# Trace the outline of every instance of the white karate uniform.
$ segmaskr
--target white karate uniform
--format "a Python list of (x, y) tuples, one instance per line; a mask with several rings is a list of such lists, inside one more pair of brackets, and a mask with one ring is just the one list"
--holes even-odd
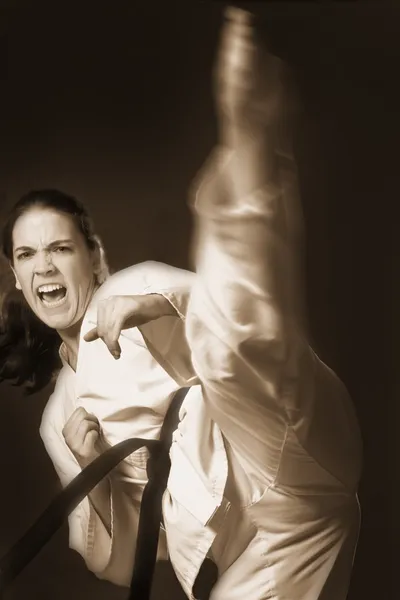
[[(65, 362), (43, 416), (41, 435), (64, 486), (80, 471), (62, 436), (62, 427), (74, 409), (81, 406), (98, 417), (106, 444), (114, 444), (129, 437), (157, 438), (171, 396), (180, 386), (192, 386), (180, 410), (180, 424), (173, 437), (170, 478), (163, 500), (164, 529), (160, 543), (160, 557), (166, 540), (171, 563), (188, 598), (193, 598), (193, 585), (206, 555), (213, 557), (220, 575), (211, 595), (211, 600), (345, 600), (358, 536), (360, 515), (357, 494), (362, 458), (361, 438), (352, 402), (342, 382), (313, 352), (299, 327), (293, 302), (278, 290), (289, 292), (290, 286), (279, 286), (279, 277), (285, 279), (289, 270), (290, 250), (278, 203), (284, 203), (286, 184), (293, 175), (291, 160), (283, 160), (280, 186), (266, 185), (243, 198), (225, 191), (234, 160), (227, 152), (217, 152), (209, 164), (194, 207), (197, 220), (196, 275), (157, 263), (144, 263), (115, 274), (97, 291), (83, 322), (81, 337), (94, 326), (98, 299), (114, 294), (161, 293), (174, 305), (180, 317), (165, 317), (137, 329), (123, 331), (120, 340), (123, 355), (116, 362), (100, 339), (89, 344), (81, 340), (76, 374)], [(132, 454), (111, 476), (112, 531), (109, 535), (87, 498), (70, 517), (70, 545), (84, 557), (88, 567), (100, 577), (121, 585), (130, 585), (141, 496), (146, 480), (147, 449)]]

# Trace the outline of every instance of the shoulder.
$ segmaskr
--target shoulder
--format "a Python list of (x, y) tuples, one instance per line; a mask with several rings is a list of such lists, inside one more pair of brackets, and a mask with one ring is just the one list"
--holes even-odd
[(122, 295), (133, 295), (145, 293), (146, 289), (149, 286), (146, 275), (152, 268), (152, 262), (144, 262), (135, 264), (131, 266), (111, 274), (98, 289), (91, 300), (86, 312), (85, 321), (89, 321), (96, 316), (98, 303), (111, 296)]
[(89, 310), (96, 307), (101, 300), (114, 295), (131, 295), (149, 293), (153, 293), (157, 291), (161, 291), (165, 289), (184, 286), (191, 282), (194, 273), (186, 270), (163, 263), (155, 261), (146, 261), (131, 266), (114, 273), (105, 281), (95, 294), (89, 307)]
[(150, 287), (158, 280), (175, 275), (183, 270), (166, 264), (155, 261), (146, 261), (128, 267), (112, 274), (107, 279), (95, 294), (95, 299), (103, 298), (111, 295), (127, 293), (133, 294), (136, 293), (143, 293), (146, 289)]
[(145, 275), (148, 268), (147, 263), (139, 263), (116, 272), (109, 276), (95, 294), (94, 299), (97, 300), (107, 297), (111, 295), (122, 294), (125, 292), (134, 293), (141, 293), (146, 286), (146, 277)]

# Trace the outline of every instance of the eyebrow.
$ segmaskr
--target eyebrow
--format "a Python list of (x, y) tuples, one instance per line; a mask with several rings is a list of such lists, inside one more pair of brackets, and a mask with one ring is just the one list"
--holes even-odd
[[(60, 245), (65, 244), (73, 244), (73, 240), (69, 239), (60, 239), (58, 240), (52, 241), (51, 243), (47, 245), (45, 249), (48, 250)], [(34, 249), (28, 246), (21, 246), (14, 249), (14, 252), (18, 252), (25, 251), (33, 250)]]

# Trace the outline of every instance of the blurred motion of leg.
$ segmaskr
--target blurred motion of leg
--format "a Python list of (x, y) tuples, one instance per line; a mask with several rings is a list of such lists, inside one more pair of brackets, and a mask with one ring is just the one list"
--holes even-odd
[[(304, 324), (303, 280), (298, 251), (302, 228), (298, 181), (291, 139), (298, 104), (291, 73), (283, 61), (269, 51), (257, 32), (257, 20), (247, 11), (229, 6), (225, 11), (215, 75), (215, 92), (220, 131), (220, 146), (207, 164), (194, 202), (198, 228), (196, 269), (199, 276), (196, 293), (192, 294), (187, 326), (187, 337), (191, 347), (194, 366), (202, 382), (213, 419), (220, 427), (226, 441), (234, 483), (227, 481), (227, 499), (234, 497), (240, 508), (232, 502), (231, 509), (211, 548), (220, 575), (211, 595), (212, 600), (262, 600), (342, 600), (346, 598), (359, 529), (359, 507), (356, 494), (361, 468), (361, 443), (351, 398), (337, 376), (320, 360), (309, 345)], [(254, 464), (255, 477), (240, 483), (240, 466)], [(263, 480), (261, 495), (254, 501), (253, 481)], [(245, 507), (235, 497), (251, 488)]]

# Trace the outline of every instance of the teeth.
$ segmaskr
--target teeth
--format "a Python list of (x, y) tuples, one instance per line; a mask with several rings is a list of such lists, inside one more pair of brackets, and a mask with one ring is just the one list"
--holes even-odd
[(61, 289), (63, 289), (64, 286), (63, 286), (59, 284), (47, 284), (39, 287), (38, 290), (39, 293), (46, 293)]
[(44, 299), (42, 301), (45, 306), (49, 308), (55, 308), (65, 303), (66, 297), (64, 296), (63, 298), (57, 301), (51, 302), (49, 302)]

